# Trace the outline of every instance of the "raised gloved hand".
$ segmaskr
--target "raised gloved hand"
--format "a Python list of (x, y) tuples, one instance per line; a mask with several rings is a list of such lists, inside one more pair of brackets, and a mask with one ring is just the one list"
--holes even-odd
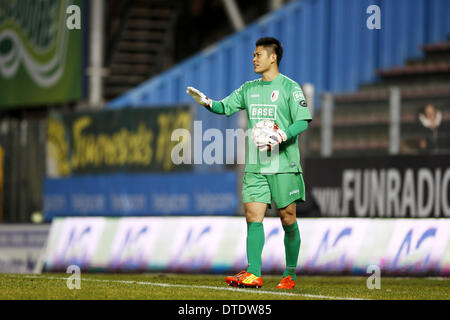
[(212, 100), (210, 99), (204, 94), (195, 88), (193, 87), (187, 87), (186, 93), (187, 93), (198, 103), (203, 106), (208, 107), (206, 108), (211, 108), (212, 104)]

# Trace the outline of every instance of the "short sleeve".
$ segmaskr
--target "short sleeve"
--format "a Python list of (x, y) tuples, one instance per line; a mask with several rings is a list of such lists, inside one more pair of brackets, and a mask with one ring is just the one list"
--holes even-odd
[(222, 102), (224, 106), (224, 110), (226, 115), (229, 116), (237, 112), (245, 109), (244, 85), (243, 84), (240, 88), (234, 91), (227, 97), (220, 101)]
[(289, 100), (289, 104), (291, 115), (293, 122), (304, 120), (308, 121), (308, 122), (312, 120), (311, 114), (307, 105), (306, 99), (300, 86), (300, 85), (296, 84), (291, 88), (290, 93)]

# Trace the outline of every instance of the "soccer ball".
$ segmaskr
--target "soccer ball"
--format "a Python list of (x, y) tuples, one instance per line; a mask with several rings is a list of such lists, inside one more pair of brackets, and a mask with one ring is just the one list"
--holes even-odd
[(262, 120), (255, 124), (255, 125), (252, 129), (251, 135), (253, 143), (257, 146), (259, 146), (263, 145), (267, 143), (267, 137), (273, 135), (274, 131), (278, 129), (278, 126), (274, 121), (270, 120)]

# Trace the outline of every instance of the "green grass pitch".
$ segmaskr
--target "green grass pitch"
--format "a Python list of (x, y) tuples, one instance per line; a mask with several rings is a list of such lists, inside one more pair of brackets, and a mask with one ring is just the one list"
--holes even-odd
[(259, 289), (242, 289), (229, 287), (224, 281), (224, 276), (218, 275), (158, 274), (81, 274), (81, 289), (69, 289), (67, 285), (67, 278), (71, 275), (63, 273), (46, 273), (39, 275), (11, 274), (0, 274), (0, 299), (5, 300), (37, 299), (80, 300), (102, 299), (165, 300), (285, 300), (324, 299), (328, 300), (343, 299), (425, 300), (429, 299), (438, 300), (450, 300), (450, 278), (407, 278), (381, 277), (381, 289), (367, 289), (367, 277), (335, 276), (298, 276), (296, 287), (292, 290), (279, 290), (274, 287), (280, 281), (280, 276), (263, 276), (263, 287)]

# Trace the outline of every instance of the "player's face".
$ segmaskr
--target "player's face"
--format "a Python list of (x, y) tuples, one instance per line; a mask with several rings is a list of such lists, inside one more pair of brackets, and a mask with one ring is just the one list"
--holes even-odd
[(271, 68), (274, 63), (276, 64), (276, 55), (272, 53), (273, 54), (269, 54), (268, 50), (267, 50), (262, 46), (257, 46), (254, 52), (253, 58), (254, 72), (260, 74), (261, 74), (267, 71)]

